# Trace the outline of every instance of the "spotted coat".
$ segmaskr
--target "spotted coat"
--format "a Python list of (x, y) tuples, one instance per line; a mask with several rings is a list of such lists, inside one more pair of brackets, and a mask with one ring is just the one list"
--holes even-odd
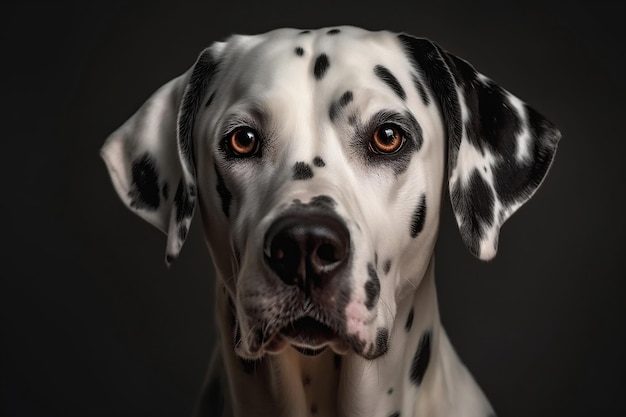
[(220, 338), (196, 413), (207, 416), (380, 417), (494, 416), (491, 406), (454, 351), (439, 320), (434, 281), (433, 256), (443, 192), (448, 192), (462, 239), (470, 252), (485, 261), (496, 255), (500, 227), (540, 186), (553, 160), (560, 134), (546, 118), (467, 63), (429, 40), (402, 34), (344, 26), (314, 30), (281, 29), (254, 36), (235, 35), (202, 51), (190, 69), (160, 88), (133, 116), (109, 137), (101, 152), (119, 196), (129, 208), (167, 234), (166, 263), (175, 261), (187, 236), (194, 209), (198, 207), (217, 275), (216, 307)]

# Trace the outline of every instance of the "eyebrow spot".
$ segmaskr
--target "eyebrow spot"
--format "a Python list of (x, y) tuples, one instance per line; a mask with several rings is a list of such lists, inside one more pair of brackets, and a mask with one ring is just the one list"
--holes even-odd
[(294, 51), (295, 51), (296, 55), (301, 56), (304, 54), (304, 49), (301, 47), (296, 47)]
[(402, 100), (406, 100), (406, 93), (395, 76), (385, 67), (381, 65), (375, 65), (374, 72), (378, 78), (379, 78), (389, 86)]
[(339, 114), (339, 112), (353, 100), (353, 94), (349, 89), (338, 100), (333, 102), (329, 110), (329, 116), (332, 122), (336, 119)]

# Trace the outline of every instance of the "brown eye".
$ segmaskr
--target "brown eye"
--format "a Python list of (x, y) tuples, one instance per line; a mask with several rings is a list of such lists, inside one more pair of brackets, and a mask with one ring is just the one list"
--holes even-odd
[(369, 147), (371, 151), (377, 154), (392, 154), (398, 151), (404, 143), (405, 139), (398, 127), (392, 124), (387, 123), (379, 126), (375, 130), (371, 140), (369, 143)]
[(227, 143), (230, 149), (238, 156), (246, 157), (247, 156), (253, 156), (259, 149), (260, 142), (257, 133), (249, 127), (240, 127), (231, 132), (228, 136)]

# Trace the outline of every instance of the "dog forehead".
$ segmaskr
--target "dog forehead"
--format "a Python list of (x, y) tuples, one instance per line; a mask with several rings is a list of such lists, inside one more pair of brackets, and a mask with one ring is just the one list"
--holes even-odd
[(374, 74), (373, 70), (377, 65), (392, 68), (396, 71), (409, 71), (410, 65), (401, 47), (396, 34), (386, 31), (371, 31), (351, 26), (339, 26), (311, 30), (289, 29), (279, 29), (259, 35), (233, 35), (220, 49), (221, 85), (228, 86), (232, 98), (236, 99), (245, 96), (259, 97), (264, 93), (285, 90), (293, 91), (294, 86), (303, 89), (309, 87), (320, 87), (316, 90), (331, 91), (352, 81), (367, 82)]

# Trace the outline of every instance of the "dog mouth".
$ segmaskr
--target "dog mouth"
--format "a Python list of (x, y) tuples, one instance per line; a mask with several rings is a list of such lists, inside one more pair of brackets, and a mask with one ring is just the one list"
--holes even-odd
[(337, 337), (336, 332), (328, 326), (319, 321), (311, 317), (303, 317), (293, 322), (282, 328), (279, 332), (280, 336), (284, 338), (294, 346), (311, 349), (318, 349)]
[(320, 354), (330, 347), (335, 353), (344, 354), (348, 352), (348, 346), (341, 338), (339, 332), (329, 325), (309, 316), (305, 316), (290, 322), (279, 329), (262, 348), (268, 353), (278, 353), (288, 346), (291, 346), (303, 355), (310, 356), (315, 356)]

